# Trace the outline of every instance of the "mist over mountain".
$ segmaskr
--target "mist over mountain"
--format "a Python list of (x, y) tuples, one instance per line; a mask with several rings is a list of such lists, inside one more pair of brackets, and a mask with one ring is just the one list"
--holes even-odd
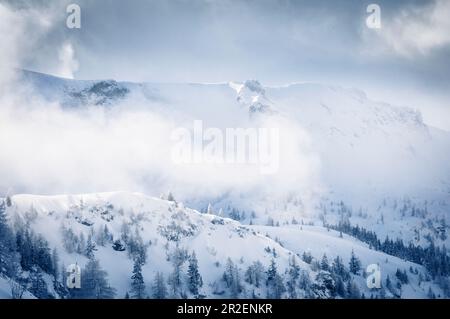
[[(131, 83), (113, 80), (91, 81), (67, 80), (23, 70), (21, 82), (29, 84), (32, 97), (61, 106), (61, 113), (73, 116), (85, 112), (89, 121), (94, 116), (99, 116), (98, 125), (104, 125), (105, 132), (121, 128), (109, 127), (107, 122), (119, 121), (129, 114), (148, 114), (161, 118), (161, 126), (192, 126), (193, 120), (202, 120), (205, 127), (216, 127), (222, 129), (229, 127), (258, 127), (272, 122), (276, 125), (285, 127), (286, 152), (297, 151), (289, 156), (285, 163), (281, 163), (281, 173), (274, 179), (293, 187), (289, 191), (306, 186), (311, 190), (321, 188), (326, 192), (349, 194), (354, 199), (368, 200), (367, 196), (383, 196), (388, 194), (444, 198), (448, 195), (450, 170), (446, 162), (450, 151), (449, 132), (434, 128), (424, 124), (420, 112), (411, 108), (394, 106), (387, 103), (371, 101), (362, 91), (315, 83), (299, 83), (276, 87), (265, 87), (257, 81), (235, 82), (212, 84), (191, 83), (181, 84)], [(139, 133), (134, 131), (128, 138), (138, 140), (151, 139), (155, 131), (142, 129)], [(304, 171), (285, 165), (302, 160), (306, 161)], [(236, 176), (232, 175), (232, 188), (236, 188)], [(167, 141), (169, 137), (159, 134), (161, 140)], [(161, 157), (161, 162), (171, 162), (168, 158)], [(136, 182), (141, 186), (146, 187), (144, 182)], [(300, 132), (302, 137), (292, 136)], [(261, 180), (255, 177), (255, 184)], [(160, 149), (157, 153), (165, 153)], [(212, 175), (220, 175), (219, 171)], [(191, 182), (188, 177), (185, 182)]]
[[(20, 69), (11, 92), (2, 97), (0, 116), (0, 187), (4, 198), (1, 205), (2, 227), (10, 227), (16, 244), (9, 244), (9, 230), (4, 232), (0, 294), (1, 298), (106, 298), (126, 296), (164, 298), (361, 298), (427, 298), (448, 296), (448, 234), (450, 133), (424, 124), (419, 111), (370, 100), (363, 91), (316, 83), (295, 83), (282, 86), (265, 86), (257, 80), (221, 83), (135, 83), (116, 80), (70, 80)], [(199, 120), (205, 133), (209, 127), (224, 133), (229, 128), (278, 128), (280, 139), (277, 170), (273, 174), (263, 175), (256, 164), (174, 163), (171, 154), (174, 143), (170, 136), (180, 127), (193, 132)], [(63, 266), (78, 264), (85, 276), (102, 276), (99, 295), (93, 296), (87, 279), (81, 279), (85, 288), (78, 291), (66, 289)], [(369, 265), (379, 265), (383, 288), (369, 288), (365, 270)], [(41, 255), (39, 260), (28, 259), (27, 253)], [(18, 252), (19, 260), (14, 259), (8, 250)], [(13, 271), (9, 266), (17, 264), (20, 271)]]

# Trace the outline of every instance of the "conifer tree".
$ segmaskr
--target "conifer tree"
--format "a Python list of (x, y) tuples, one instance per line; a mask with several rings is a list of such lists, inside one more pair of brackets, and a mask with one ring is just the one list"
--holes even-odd
[(344, 280), (345, 281), (349, 279), (349, 275), (348, 271), (345, 267), (340, 256), (337, 256), (333, 261), (333, 263), (331, 269), (334, 274), (341, 277), (343, 281)]
[(197, 295), (198, 295), (199, 291), (199, 288), (203, 286), (203, 281), (198, 268), (198, 263), (195, 252), (193, 252), (189, 259), (188, 273), (189, 281), (189, 289), (192, 294)]
[(297, 285), (297, 281), (300, 275), (300, 268), (297, 263), (296, 261), (296, 257), (294, 256), (293, 255), (290, 263), (289, 274), (289, 279), (287, 283), (289, 295), (290, 298), (293, 299), (297, 298), (297, 294), (296, 289)]
[(9, 227), (6, 214), (6, 205), (4, 201), (0, 201), (0, 274), (9, 272), (8, 270), (10, 266), (12, 251), (16, 247), (13, 247), (14, 237), (12, 232)]
[(110, 286), (107, 279), (107, 273), (101, 267), (98, 260), (94, 258), (89, 260), (85, 267), (82, 271), (81, 282), (81, 287), (80, 291), (75, 292), (74, 297), (78, 297), (84, 299), (110, 299), (114, 298), (115, 294), (115, 289)]
[(95, 243), (94, 243), (92, 234), (89, 234), (88, 237), (87, 244), (86, 242), (85, 254), (89, 259), (93, 259), (94, 257), (94, 253), (97, 249)]
[(167, 290), (165, 282), (163, 273), (161, 272), (157, 272), (155, 276), (153, 287), (153, 297), (156, 299), (165, 299), (167, 295)]
[(226, 269), (223, 275), (223, 278), (226, 283), (227, 287), (230, 289), (232, 298), (237, 298), (242, 291), (242, 287), (239, 270), (238, 268), (229, 257), (227, 260)]
[(350, 272), (356, 275), (358, 275), (361, 269), (361, 264), (360, 260), (356, 257), (353, 250), (352, 249), (351, 258), (349, 264), (349, 266)]
[(53, 273), (52, 273), (56, 281), (58, 281), (59, 277), (59, 256), (56, 248), (54, 248), (52, 252), (52, 263)]
[(283, 296), (282, 295), (286, 290), (281, 277), (278, 273), (275, 261), (273, 258), (267, 272), (267, 278), (266, 285), (268, 288), (268, 298), (279, 299)]
[(141, 261), (138, 259), (134, 260), (133, 273), (131, 277), (132, 281), (131, 286), (131, 296), (135, 299), (144, 299), (145, 297), (145, 289), (146, 291), (144, 279), (142, 274), (142, 270)]
[(178, 297), (182, 283), (182, 269), (183, 265), (188, 257), (188, 252), (184, 249), (176, 247), (174, 252), (171, 254), (170, 259), (173, 266), (173, 270), (170, 275), (168, 280), (173, 297)]
[(325, 271), (329, 271), (330, 269), (328, 261), (326, 254), (324, 254), (321, 261), (320, 268)]
[(255, 287), (260, 287), (261, 282), (262, 282), (265, 270), (263, 265), (260, 261), (256, 261), (251, 265), (248, 268), (245, 274), (245, 281), (249, 283), (250, 284), (257, 286)]

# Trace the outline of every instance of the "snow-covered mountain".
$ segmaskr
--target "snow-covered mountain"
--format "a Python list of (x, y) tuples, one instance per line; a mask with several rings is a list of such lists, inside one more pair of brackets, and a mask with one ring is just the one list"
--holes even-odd
[(22, 82), (31, 84), (34, 93), (66, 106), (112, 105), (137, 101), (150, 109), (163, 110), (173, 116), (204, 120), (208, 125), (220, 127), (250, 127), (254, 122), (248, 119), (254, 112), (266, 117), (277, 115), (288, 118), (308, 133), (313, 151), (320, 155), (322, 185), (339, 196), (367, 201), (367, 195), (381, 197), (391, 196), (430, 197), (440, 199), (448, 197), (450, 190), (450, 167), (448, 161), (450, 150), (450, 133), (427, 125), (423, 122), (420, 112), (406, 107), (400, 107), (370, 100), (362, 91), (314, 83), (300, 83), (276, 87), (265, 87), (255, 80), (239, 83), (235, 82), (214, 84), (168, 84), (117, 82), (113, 80), (99, 81), (89, 81), (69, 80), (27, 71), (22, 71)]
[[(314, 83), (300, 83), (274, 87), (265, 86), (255, 80), (214, 84), (188, 83), (134, 83), (111, 80), (91, 81), (70, 80), (22, 70), (19, 82), (27, 88), (21, 91), (30, 102), (37, 100), (62, 107), (63, 112), (81, 111), (105, 108), (113, 117), (129, 110), (150, 111), (176, 127), (189, 125), (195, 120), (202, 120), (205, 126), (221, 129), (279, 126), (281, 131), (280, 171), (272, 176), (261, 176), (246, 168), (235, 171), (220, 167), (204, 171), (194, 167), (188, 173), (174, 166), (141, 164), (137, 159), (145, 153), (123, 152), (128, 156), (136, 158), (136, 170), (127, 173), (127, 178), (138, 180), (139, 189), (153, 195), (172, 191), (173, 195), (161, 199), (130, 192), (101, 193), (117, 189), (96, 189), (92, 194), (51, 196), (15, 195), (6, 197), (4, 211), (19, 243), (21, 236), (29, 236), (42, 244), (45, 252), (54, 248), (59, 259), (58, 267), (48, 267), (41, 276), (36, 264), (21, 260), (22, 273), (0, 278), (0, 297), (9, 297), (9, 285), (24, 281), (24, 297), (66, 297), (69, 292), (64, 288), (62, 275), (54, 271), (63, 265), (78, 264), (89, 273), (95, 259), (108, 274), (108, 282), (120, 298), (131, 291), (131, 278), (138, 259), (146, 285), (145, 295), (152, 296), (166, 285), (167, 297), (301, 297), (315, 298), (396, 297), (409, 298), (448, 297), (450, 266), (448, 257), (450, 205), (450, 133), (425, 124), (417, 111), (370, 100), (362, 91)], [(382, 289), (368, 289), (364, 270), (369, 265), (378, 265), (381, 271)], [(199, 292), (193, 293), (190, 288), (194, 251), (203, 283)], [(95, 180), (97, 172), (77, 166), (85, 159), (72, 162), (72, 168), (89, 181)], [(96, 152), (89, 149), (100, 170), (109, 163), (107, 155), (99, 161)], [(164, 155), (167, 150), (162, 143), (150, 151)], [(131, 138), (125, 142), (140, 150), (141, 145)], [(18, 250), (22, 255), (28, 251), (26, 246), (19, 245)], [(70, 184), (61, 184), (72, 193)], [(107, 174), (106, 183), (115, 179)], [(138, 133), (148, 133), (139, 126)], [(122, 157), (121, 151), (111, 155)], [(27, 192), (27, 184), (19, 186)], [(44, 260), (38, 267), (47, 267)], [(361, 269), (351, 269), (359, 263)]]
[[(293, 257), (296, 261), (298, 276), (295, 286), (295, 296), (312, 298), (339, 297), (336, 278), (331, 276), (333, 260), (339, 256), (346, 269), (353, 253), (361, 261), (361, 268), (356, 275), (346, 271), (345, 283), (352, 283), (354, 289), (365, 296), (417, 298), (426, 298), (430, 288), (435, 294), (443, 296), (443, 292), (432, 282), (423, 266), (371, 249), (365, 244), (347, 235), (340, 236), (338, 232), (319, 227), (298, 224), (285, 227), (253, 226), (243, 225), (236, 221), (198, 212), (184, 207), (182, 203), (150, 197), (137, 193), (118, 192), (78, 195), (43, 196), (29, 195), (16, 195), (10, 198), (6, 213), (18, 233), (32, 233), (45, 239), (51, 249), (55, 248), (60, 266), (74, 264), (85, 267), (90, 258), (96, 258), (108, 275), (109, 284), (115, 289), (117, 298), (124, 297), (131, 289), (133, 261), (137, 254), (146, 256), (141, 270), (146, 284), (145, 295), (155, 294), (154, 279), (160, 271), (166, 279), (172, 278), (176, 268), (180, 273), (180, 284), (173, 293), (169, 279), (167, 286), (167, 296), (195, 296), (189, 291), (188, 262), (189, 255), (195, 252), (198, 262), (198, 269), (204, 281), (199, 294), (210, 298), (244, 297), (267, 297), (272, 288), (262, 278), (258, 286), (249, 279), (248, 269), (258, 261), (262, 267), (259, 274), (264, 279), (273, 259), (285, 286), (281, 295), (289, 297), (289, 281)], [(369, 289), (362, 271), (370, 264), (380, 264), (383, 283), (390, 276), (393, 287), (380, 289)], [(40, 298), (45, 290), (48, 297), (64, 297), (64, 290), (54, 289), (53, 276), (45, 281), (47, 287), (36, 289), (32, 278), (28, 283), (29, 289)], [(234, 280), (239, 282), (238, 292), (223, 279), (229, 266), (228, 259), (232, 261), (235, 268)], [(1, 298), (10, 296), (8, 283), (3, 279), (0, 283)], [(407, 273), (408, 282), (398, 285), (397, 270)], [(320, 269), (324, 254), (328, 257), (330, 271)], [(26, 272), (24, 282), (35, 272), (35, 268)], [(181, 261), (177, 269), (175, 265), (178, 257)], [(62, 276), (60, 271), (56, 277), (61, 281)], [(311, 256), (309, 262), (305, 256)]]
[[(237, 181), (217, 192), (208, 193), (208, 187), (194, 196), (183, 193), (188, 188), (200, 185), (185, 184), (178, 180), (168, 187), (190, 206), (204, 211), (210, 202), (214, 210), (228, 216), (241, 212), (240, 220), (249, 223), (251, 214), (253, 222), (265, 223), (269, 217), (281, 223), (289, 222), (300, 214), (304, 217), (313, 215), (317, 217), (324, 212), (333, 213), (332, 202), (343, 202), (350, 210), (361, 213), (358, 221), (369, 227), (376, 225), (383, 212), (384, 218), (393, 219), (383, 225), (383, 229), (388, 233), (398, 231), (398, 226), (407, 216), (404, 206), (424, 211), (428, 219), (448, 219), (450, 184), (450, 133), (424, 124), (420, 112), (406, 107), (400, 107), (370, 100), (362, 91), (314, 83), (299, 83), (275, 87), (265, 87), (256, 80), (214, 84), (170, 84), (67, 80), (24, 70), (22, 77), (24, 83), (29, 83), (35, 93), (50, 101), (57, 102), (67, 107), (95, 105), (110, 107), (117, 105), (128, 106), (137, 104), (166, 116), (172, 121), (184, 124), (189, 120), (201, 119), (205, 126), (221, 128), (258, 126), (274, 119), (278, 126), (291, 126), (285, 133), (289, 135), (301, 134), (303, 138), (286, 142), (287, 151), (280, 155), (281, 174), (273, 178), (258, 179), (255, 186), (239, 188)], [(159, 189), (150, 189), (145, 192), (160, 194), (168, 189), (163, 187)], [(294, 147), (298, 147), (298, 153), (289, 152)], [(357, 218), (356, 213), (348, 218)], [(274, 188), (283, 190), (275, 193)], [(412, 240), (407, 235), (404, 240)]]

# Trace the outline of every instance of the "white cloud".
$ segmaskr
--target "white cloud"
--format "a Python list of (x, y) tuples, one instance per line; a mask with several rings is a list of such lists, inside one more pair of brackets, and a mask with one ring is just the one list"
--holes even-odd
[(60, 62), (59, 68), (56, 75), (61, 77), (73, 79), (74, 77), (74, 73), (79, 69), (79, 63), (75, 57), (75, 52), (72, 44), (68, 42), (64, 42), (62, 46), (59, 51), (58, 57)]
[(0, 5), (0, 42), (2, 46), (2, 50), (0, 50), (0, 90), (8, 84), (14, 75), (13, 69), (18, 66), (18, 59), (20, 52), (20, 46), (17, 45), (17, 40), (23, 31), (23, 24), (19, 16), (15, 15), (9, 8), (1, 4)]
[(131, 99), (113, 109), (92, 106), (85, 109), (63, 109), (59, 105), (49, 103), (35, 96), (31, 99), (20, 98), (17, 94), (13, 97), (0, 96), (0, 164), (0, 192), (12, 187), (14, 191), (38, 193), (87, 192), (119, 190), (143, 191), (154, 195), (169, 190), (182, 197), (205, 195), (215, 196), (234, 189), (244, 192), (256, 189), (270, 190), (271, 196), (289, 191), (311, 188), (316, 182), (316, 174), (318, 170), (318, 160), (311, 151), (307, 134), (287, 120), (278, 119), (273, 122), (265, 122), (258, 124), (267, 127), (275, 126), (280, 127), (280, 168), (275, 175), (262, 175), (258, 165), (217, 165), (197, 164), (176, 165), (171, 160), (172, 143), (170, 137), (174, 128), (181, 124), (174, 121), (172, 115), (159, 114), (147, 103), (141, 107), (139, 99)]
[[(436, 0), (425, 7), (408, 7), (403, 9), (395, 16), (391, 18), (387, 18), (382, 12), (382, 28), (378, 30), (365, 30), (365, 34), (369, 47), (371, 53), (380, 53), (380, 49), (383, 53), (393, 52), (399, 55), (410, 57), (417, 55), (426, 55), (436, 49), (450, 45), (450, 1), (444, 0)], [(374, 39), (374, 32), (376, 36)]]
[[(153, 111), (147, 100), (144, 108), (139, 99), (130, 98), (123, 105), (112, 109), (95, 107), (67, 110), (33, 95), (2, 72), (0, 76), (2, 83), (7, 83), (11, 88), (0, 93), (0, 195), (10, 188), (15, 192), (48, 193), (77, 192), (90, 192), (112, 190), (136, 190), (158, 195), (160, 191), (170, 190), (182, 197), (194, 196), (200, 194), (216, 196), (231, 189), (248, 192), (256, 188), (262, 188), (273, 196), (278, 192), (282, 194), (286, 190), (312, 189), (318, 167), (317, 159), (310, 152), (306, 134), (289, 122), (273, 123), (282, 127), (281, 166), (277, 174), (267, 176), (261, 175), (258, 166), (232, 165), (221, 168), (205, 165), (174, 165), (170, 159), (171, 144), (170, 136), (173, 129), (183, 123), (175, 123), (175, 118)], [(19, 10), (0, 5), (0, 38), (2, 45), (9, 50), (0, 50), (0, 69), (9, 69), (22, 66), (22, 61), (36, 53), (41, 40), (45, 41), (48, 30), (59, 26), (58, 15), (53, 12), (46, 15), (38, 10), (27, 9)], [(72, 41), (57, 38), (53, 51), (45, 51), (50, 55), (55, 54), (48, 72), (71, 79), (79, 66)], [(217, 124), (224, 123), (225, 119), (221, 117)], [(268, 125), (272, 123), (259, 123), (259, 125)], [(211, 121), (215, 122), (216, 114)], [(164, 109), (156, 106), (156, 110)]]
[[(35, 56), (38, 51), (37, 48), (42, 46), (42, 42), (48, 33), (56, 24), (59, 18), (57, 6), (44, 9), (40, 8), (36, 8), (31, 5), (23, 8), (18, 8), (5, 4), (0, 3), (0, 42), (2, 46), (2, 50), (0, 50), (0, 88), (6, 88), (7, 84), (11, 84), (15, 73), (13, 69), (22, 67), (23, 63), (31, 57)], [(62, 62), (70, 66), (70, 48), (63, 47), (61, 52)]]

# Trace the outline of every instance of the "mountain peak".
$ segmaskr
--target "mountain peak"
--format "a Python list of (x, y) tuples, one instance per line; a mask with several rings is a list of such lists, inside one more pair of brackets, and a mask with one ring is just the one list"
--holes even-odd
[(263, 85), (257, 80), (247, 80), (241, 83), (230, 82), (230, 87), (236, 91), (237, 95), (237, 100), (239, 104), (249, 109), (250, 114), (259, 113), (274, 113), (273, 107), (273, 103), (266, 97), (266, 91)]

